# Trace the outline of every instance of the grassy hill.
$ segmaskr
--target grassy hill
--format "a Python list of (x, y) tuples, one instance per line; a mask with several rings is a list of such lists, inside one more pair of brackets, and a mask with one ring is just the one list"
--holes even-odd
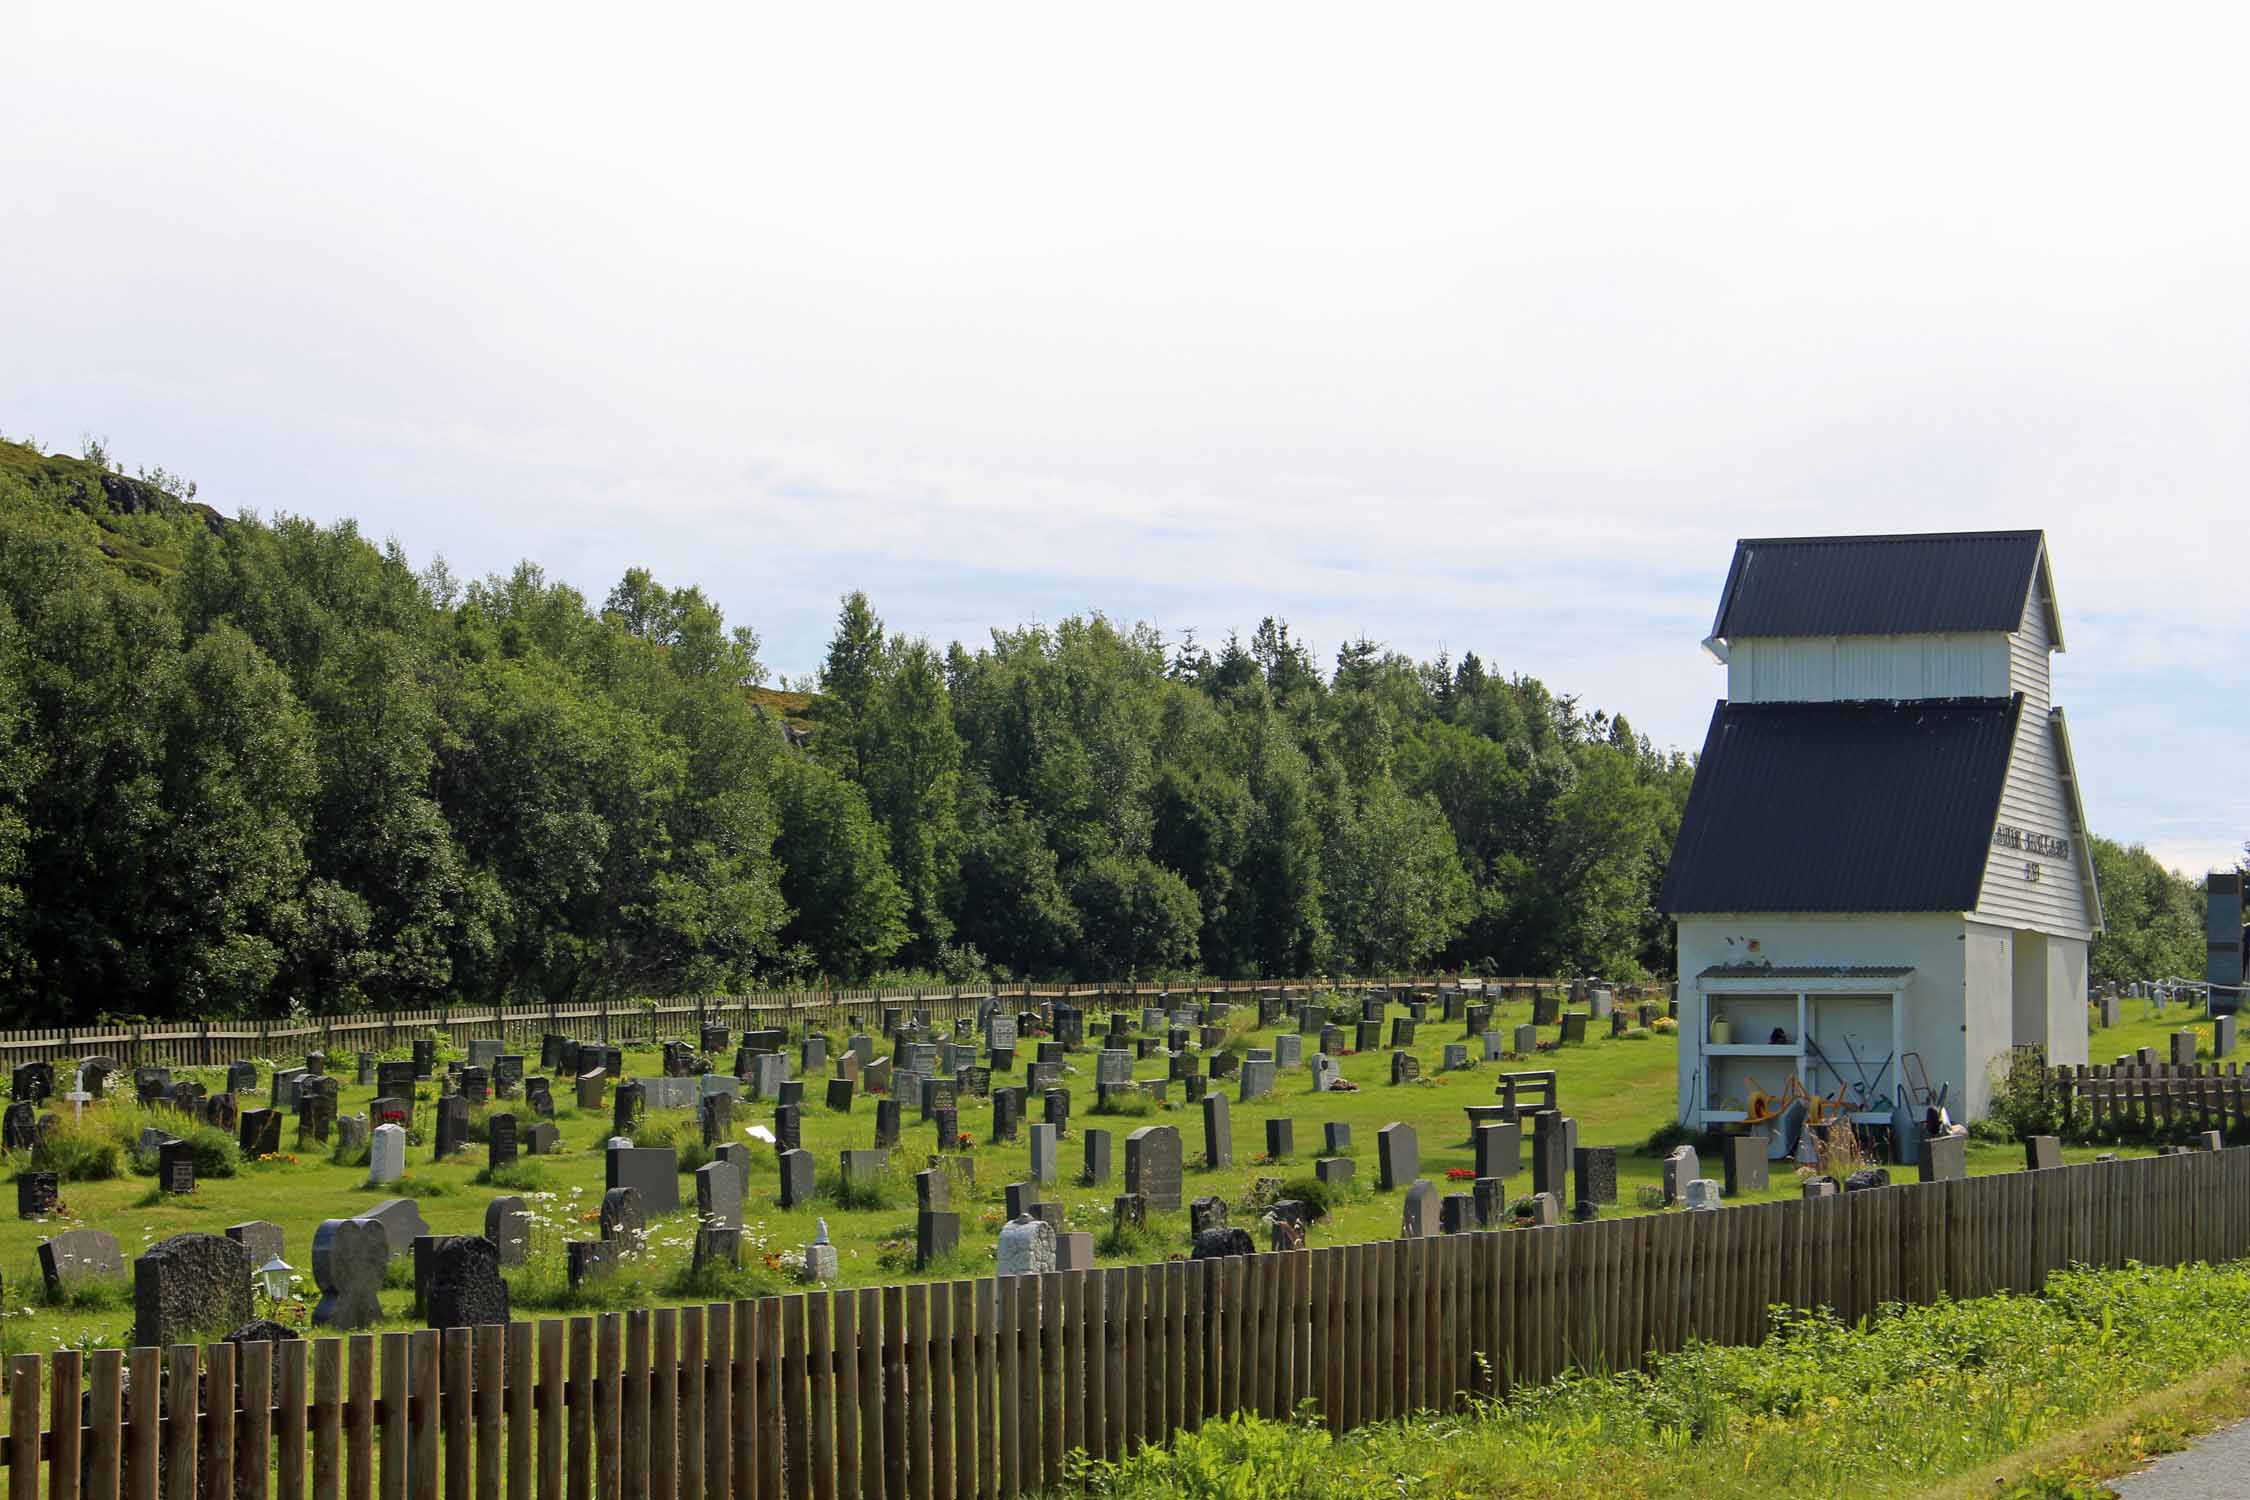
[(42, 453), (29, 444), (0, 441), (0, 511), (82, 544), (108, 566), (142, 582), (157, 583), (179, 571), (188, 541), (199, 528), (219, 529), (231, 523), (216, 510), (192, 499), (192, 488), (162, 473), (136, 478), (117, 473), (94, 459)]

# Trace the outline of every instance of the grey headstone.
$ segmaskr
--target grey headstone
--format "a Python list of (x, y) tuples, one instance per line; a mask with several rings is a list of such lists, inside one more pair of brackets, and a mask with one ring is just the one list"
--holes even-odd
[(325, 1219), (316, 1230), (312, 1247), (312, 1275), (321, 1295), (312, 1317), (316, 1324), (344, 1330), (358, 1329), (380, 1321), (383, 1315), (378, 1296), (394, 1248), (383, 1224), (369, 1218)]
[(1919, 1165), (1920, 1179), (1925, 1182), (1962, 1180), (1967, 1176), (1966, 1159), (1967, 1136), (1962, 1134), (1948, 1134), (1927, 1138), (1923, 1143)]
[(377, 1222), (385, 1231), (392, 1256), (409, 1254), (414, 1239), (430, 1232), (413, 1199), (389, 1199), (377, 1205), (366, 1214), (359, 1217)]
[(1130, 1132), (1126, 1139), (1125, 1184), (1128, 1193), (1143, 1197), (1152, 1209), (1162, 1212), (1177, 1212), (1181, 1204), (1182, 1149), (1178, 1129), (1168, 1125), (1143, 1127)]
[(285, 1233), (279, 1225), (266, 1221), (248, 1221), (230, 1226), (225, 1230), (227, 1237), (243, 1245), (250, 1258), (253, 1273), (274, 1259), (284, 1257)]
[(1400, 1189), (1415, 1178), (1419, 1171), (1418, 1141), (1413, 1126), (1400, 1122), (1391, 1122), (1378, 1131), (1378, 1190), (1387, 1192)]
[(82, 1228), (65, 1231), (39, 1243), (37, 1255), (48, 1298), (58, 1301), (72, 1288), (108, 1279), (122, 1279), (126, 1272), (123, 1254), (117, 1238), (105, 1231)]
[(605, 1188), (631, 1187), (636, 1190), (646, 1213), (652, 1216), (663, 1216), (677, 1211), (680, 1206), (678, 1187), (679, 1168), (676, 1149), (672, 1147), (613, 1147), (605, 1151)]
[(779, 1200), (783, 1210), (808, 1204), (812, 1201), (816, 1179), (814, 1160), (811, 1153), (801, 1150), (782, 1151), (778, 1158), (780, 1177)]
[(1750, 1135), (1738, 1135), (1722, 1138), (1725, 1192), (1728, 1198), (1738, 1198), (1766, 1191), (1769, 1185), (1768, 1144), (1764, 1137)]
[(1206, 1141), (1205, 1164), (1208, 1169), (1220, 1171), (1233, 1165), (1231, 1125), (1228, 1102), (1224, 1094), (1211, 1093), (1202, 1100)]
[(484, 1237), (495, 1246), (501, 1266), (519, 1266), (525, 1263), (529, 1249), (532, 1226), (532, 1215), (524, 1199), (518, 1196), (506, 1195), (491, 1199), (486, 1208)]

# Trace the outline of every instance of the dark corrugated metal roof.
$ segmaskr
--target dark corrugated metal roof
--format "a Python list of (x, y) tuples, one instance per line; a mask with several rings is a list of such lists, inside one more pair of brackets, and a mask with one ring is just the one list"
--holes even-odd
[(1737, 544), (1712, 634), (1730, 641), (1753, 637), (1875, 635), (2018, 630), (2043, 551), (2043, 532), (2027, 531), (1852, 537), (1743, 539)]
[(1719, 704), (1715, 710), (1659, 900), (1666, 913), (1970, 911), (1976, 908), (2023, 698), (1887, 703)]
[(1855, 980), (1898, 979), (1914, 974), (1913, 966), (1800, 965), (1745, 963), (1709, 965), (1697, 975), (1698, 979), (1797, 979), (1806, 980), (1829, 979)]

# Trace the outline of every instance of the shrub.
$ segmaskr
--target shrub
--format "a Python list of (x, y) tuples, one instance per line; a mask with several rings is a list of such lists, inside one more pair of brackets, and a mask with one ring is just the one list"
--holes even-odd
[[(197, 1180), (235, 1177), (241, 1169), (243, 1161), (239, 1147), (234, 1137), (212, 1126), (201, 1126), (179, 1137), (191, 1146)], [(135, 1171), (144, 1175), (152, 1175), (158, 1170), (159, 1156), (155, 1149), (144, 1151), (136, 1147), (131, 1154)]]
[(1112, 1088), (1105, 1097), (1095, 1104), (1090, 1112), (1097, 1115), (1114, 1116), (1147, 1116), (1153, 1114), (1156, 1108), (1153, 1098), (1143, 1090)]
[(125, 1151), (119, 1142), (106, 1131), (93, 1124), (58, 1118), (58, 1125), (29, 1153), (32, 1170), (54, 1172), (65, 1182), (94, 1182), (114, 1179), (123, 1173)]
[(1285, 1181), (1279, 1193), (1279, 1200), (1296, 1200), (1305, 1204), (1312, 1219), (1316, 1222), (1328, 1216), (1340, 1195), (1336, 1189), (1315, 1176), (1302, 1176)]
[(498, 1168), (488, 1167), (478, 1172), (473, 1180), (478, 1185), (506, 1188), (522, 1191), (537, 1191), (546, 1188), (545, 1168), (538, 1161), (520, 1159)]

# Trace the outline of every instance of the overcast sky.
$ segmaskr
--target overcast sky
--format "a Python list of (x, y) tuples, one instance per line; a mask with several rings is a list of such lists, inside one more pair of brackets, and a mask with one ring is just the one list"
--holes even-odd
[(864, 587), (889, 625), (943, 641), (1090, 609), (1216, 640), (1280, 614), (1322, 654), (1361, 633), (1417, 655), (1464, 650), (1626, 715), (1662, 743), (1695, 748), (1724, 675), (1698, 654), (1738, 535), (2043, 526), (2071, 647), (2056, 665), (2094, 828), (2197, 872), (2250, 838), (2241, 516), (2250, 438), (2250, 207), (2240, 24), (2216, 7), (1589, 8), (798, 6), (772, 16), (623, 7), (71, 6), (19, 8), (0, 103), (0, 431), (73, 451), (92, 432), (123, 462), (186, 473), (217, 506), (346, 518), (472, 575), (534, 559), (596, 598), (631, 564), (707, 589), (793, 675), (817, 664), (841, 592)]

